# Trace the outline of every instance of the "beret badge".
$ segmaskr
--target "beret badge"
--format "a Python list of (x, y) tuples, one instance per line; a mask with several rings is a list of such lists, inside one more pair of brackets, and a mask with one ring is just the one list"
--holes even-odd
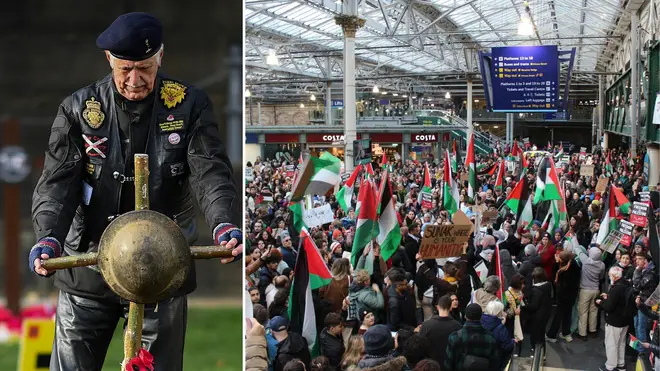
[(184, 100), (186, 93), (187, 88), (183, 85), (177, 82), (171, 81), (162, 81), (162, 85), (160, 91), (160, 96), (163, 101), (165, 106), (169, 109), (173, 108)]

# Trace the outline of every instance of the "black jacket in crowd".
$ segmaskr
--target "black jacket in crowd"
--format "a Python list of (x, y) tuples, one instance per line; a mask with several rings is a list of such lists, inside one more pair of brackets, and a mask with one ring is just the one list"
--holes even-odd
[(333, 335), (329, 333), (327, 328), (324, 328), (319, 335), (321, 355), (328, 357), (330, 365), (335, 369), (339, 369), (341, 364), (341, 360), (345, 351), (344, 341), (342, 337), (338, 337)]
[(606, 323), (614, 327), (624, 327), (629, 325), (632, 316), (625, 314), (626, 302), (626, 289), (630, 287), (630, 283), (623, 279), (620, 279), (611, 285), (608, 293), (607, 299), (601, 301), (600, 306), (602, 310), (607, 314), (605, 319)]
[(430, 346), (428, 356), (442, 365), (444, 363), (446, 356), (447, 343), (450, 334), (461, 329), (463, 325), (450, 317), (442, 317), (435, 315), (428, 320), (422, 323), (422, 326), (419, 335), (428, 339)]
[[(108, 76), (74, 93), (63, 101), (52, 126), (50, 139), (45, 158), (43, 173), (33, 193), (32, 220), (37, 239), (52, 237), (60, 242), (66, 255), (77, 255), (98, 250), (98, 245), (101, 235), (116, 216), (134, 210), (133, 159), (136, 153), (149, 154), (149, 188), (150, 208), (171, 217), (181, 228), (190, 244), (197, 239), (196, 215), (192, 197), (195, 196), (211, 230), (221, 223), (230, 223), (237, 196), (230, 162), (226, 155), (208, 96), (194, 87), (158, 76), (155, 83), (154, 92), (143, 102), (128, 102), (117, 93), (112, 77)], [(57, 271), (55, 285), (62, 291), (93, 299), (119, 300), (117, 296), (109, 289), (95, 266)], [(163, 88), (183, 90), (182, 101), (167, 105), (160, 92)], [(196, 288), (194, 266), (191, 262), (191, 271), (187, 280), (175, 296), (191, 293)]]

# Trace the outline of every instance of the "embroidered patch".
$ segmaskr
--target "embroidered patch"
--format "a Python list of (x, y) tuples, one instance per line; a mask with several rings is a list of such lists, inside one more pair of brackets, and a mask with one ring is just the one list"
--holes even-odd
[(187, 88), (183, 85), (177, 82), (165, 80), (161, 83), (162, 85), (160, 91), (160, 96), (163, 101), (165, 106), (170, 109), (175, 107), (178, 104), (182, 102), (185, 98)]
[(86, 108), (82, 114), (83, 118), (92, 129), (97, 129), (101, 127), (104, 120), (105, 116), (101, 109), (101, 102), (96, 101), (94, 97), (89, 98), (91, 99), (85, 101)]
[(181, 139), (180, 135), (176, 133), (173, 133), (168, 136), (168, 142), (173, 145), (176, 145), (180, 143)]
[(183, 175), (185, 172), (185, 162), (175, 162), (177, 163), (170, 164), (170, 175), (173, 176)]
[(85, 142), (85, 150), (86, 154), (90, 157), (99, 157), (105, 159), (107, 152), (107, 146), (106, 142), (108, 141), (108, 137), (102, 137), (90, 135), (90, 136), (83, 134), (83, 138)]
[(93, 175), (96, 167), (95, 165), (90, 163), (86, 163), (86, 170), (88, 174)]
[[(182, 120), (178, 120), (174, 121), (169, 121), (159, 123), (160, 133), (178, 131), (183, 129), (184, 127), (184, 121)], [(168, 119), (169, 120), (169, 116)]]

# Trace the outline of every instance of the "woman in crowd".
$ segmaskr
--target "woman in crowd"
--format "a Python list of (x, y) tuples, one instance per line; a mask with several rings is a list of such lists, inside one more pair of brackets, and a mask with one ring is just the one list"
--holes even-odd
[(526, 305), (522, 308), (529, 313), (530, 319), (527, 323), (532, 347), (532, 356), (534, 353), (534, 349), (540, 346), (545, 349), (545, 327), (550, 319), (552, 311), (552, 287), (543, 268), (536, 267), (532, 274), (532, 279), (533, 285), (530, 296), (526, 298)]

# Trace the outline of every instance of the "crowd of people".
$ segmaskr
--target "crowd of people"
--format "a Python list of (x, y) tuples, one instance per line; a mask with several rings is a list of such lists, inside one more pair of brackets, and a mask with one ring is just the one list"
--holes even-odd
[[(333, 276), (331, 282), (313, 293), (319, 347), (311, 349), (303, 335), (289, 330), (289, 295), (300, 241), (288, 207), (295, 176), (287, 172), (287, 163), (258, 159), (249, 165), (255, 177), (246, 185), (246, 227), (249, 245), (246, 262), (247, 289), (253, 304), (253, 317), (247, 337), (247, 369), (292, 370), (504, 370), (513, 356), (528, 357), (546, 349), (546, 342), (605, 341), (606, 357), (600, 370), (626, 369), (626, 355), (654, 355), (658, 370), (658, 328), (652, 325), (658, 318), (657, 297), (657, 233), (649, 233), (660, 213), (660, 206), (654, 203), (647, 227), (634, 227), (629, 246), (619, 243), (613, 253), (605, 252), (597, 237), (610, 194), (610, 187), (596, 191), (599, 178), (608, 177), (630, 202), (640, 201), (640, 192), (649, 191), (642, 153), (632, 159), (627, 149), (618, 148), (586, 154), (567, 154), (557, 147), (548, 149), (548, 156), (555, 158), (567, 218), (547, 231), (548, 203), (540, 202), (533, 206), (534, 221), (523, 225), (516, 210), (510, 210), (505, 202), (517, 184), (526, 176), (530, 194), (535, 192), (538, 159), (527, 158), (527, 169), (507, 166), (501, 187), (496, 186), (497, 172), (491, 171), (498, 161), (512, 158), (509, 152), (475, 156), (479, 186), (473, 198), (467, 196), (468, 181), (459, 182), (461, 210), (475, 223), (485, 210), (499, 210), (498, 216), (484, 225), (476, 225), (460, 256), (427, 260), (419, 254), (424, 230), (431, 225), (451, 224), (453, 215), (443, 208), (443, 161), (426, 164), (431, 178), (432, 207), (423, 207), (419, 194), (424, 182), (425, 163), (410, 161), (382, 164), (378, 158), (372, 164), (376, 184), (387, 167), (396, 205), (401, 237), (399, 249), (385, 261), (376, 242), (363, 250), (354, 267), (350, 260), (356, 229), (356, 191), (349, 209), (344, 211), (334, 194), (314, 195), (310, 207), (330, 205), (335, 221), (310, 228), (310, 235)], [(580, 176), (580, 166), (593, 165), (593, 176)], [(617, 221), (628, 217), (617, 205)], [(464, 169), (459, 160), (457, 180)], [(635, 349), (626, 345), (635, 338)]]

